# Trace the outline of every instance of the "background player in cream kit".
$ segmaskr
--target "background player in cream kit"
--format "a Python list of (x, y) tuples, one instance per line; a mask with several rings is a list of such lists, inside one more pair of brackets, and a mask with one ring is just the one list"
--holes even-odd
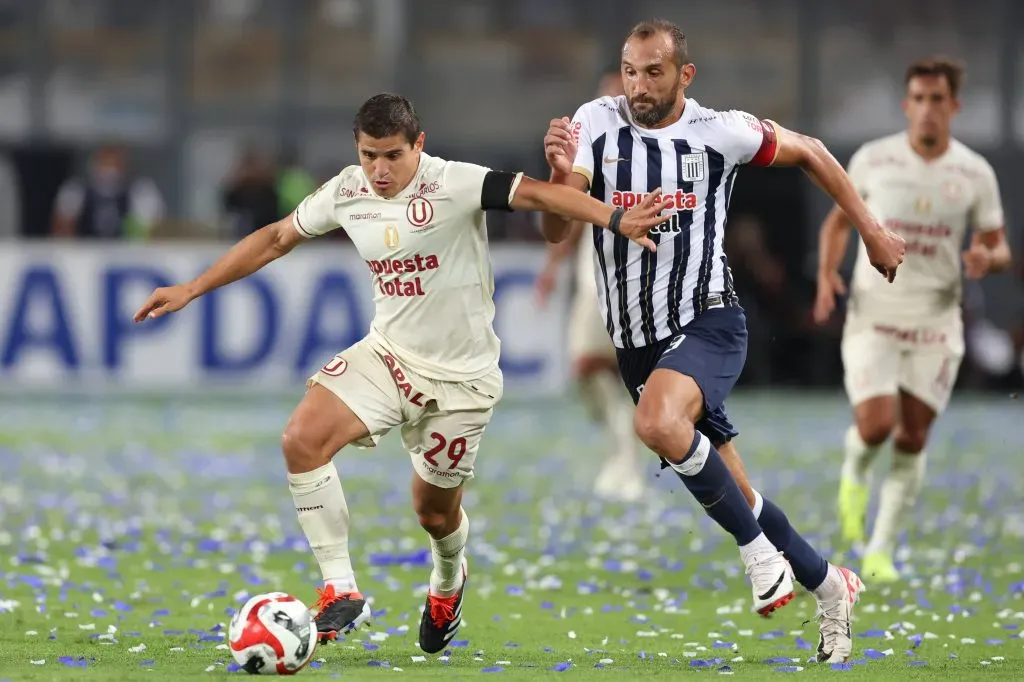
[[(964, 352), (964, 336), (961, 315), (961, 271), (972, 280), (1009, 267), (1010, 258), (998, 185), (994, 170), (984, 158), (951, 136), (950, 125), (960, 106), (957, 98), (963, 74), (961, 66), (942, 59), (927, 59), (911, 64), (905, 75), (908, 130), (867, 143), (853, 155), (847, 171), (871, 210), (885, 226), (905, 237), (906, 259), (894, 284), (875, 282), (861, 243), (854, 270), (841, 348), (847, 393), (853, 407), (854, 424), (847, 430), (838, 506), (843, 534), (848, 543), (864, 541), (870, 479), (867, 472), (883, 444), (893, 436), (893, 461), (882, 488), (878, 515), (864, 555), (864, 575), (878, 582), (892, 582), (900, 577), (894, 563), (895, 540), (916, 498), (924, 477), (926, 440), (933, 421), (947, 405)], [(849, 222), (837, 206), (821, 227), (819, 271), (815, 318), (824, 324), (835, 306), (836, 296), (846, 291), (838, 270), (848, 244)], [(966, 237), (970, 247), (960, 253)]]
[(366, 262), (374, 291), (375, 315), (367, 337), (334, 357), (309, 379), (307, 393), (292, 414), (281, 439), (290, 488), (301, 526), (320, 566), (324, 582), (318, 600), (317, 629), (323, 641), (368, 622), (372, 613), (356, 582), (348, 547), (349, 512), (333, 457), (347, 444), (370, 447), (396, 426), (413, 463), (412, 499), (420, 523), (430, 536), (433, 564), (419, 635), (419, 646), (429, 654), (442, 650), (460, 626), (467, 567), (465, 553), (470, 520), (461, 506), (463, 483), (474, 476), (474, 462), (481, 438), (502, 393), (498, 339), (494, 332), (493, 275), (487, 249), (485, 210), (546, 210), (607, 227), (616, 234), (653, 249), (646, 232), (662, 222), (657, 193), (631, 211), (618, 210), (568, 188), (478, 166), (435, 158), (423, 152), (425, 136), (411, 102), (397, 95), (383, 94), (367, 100), (357, 112), (353, 129), (360, 165), (350, 166), (305, 198), (292, 214), (246, 237), (192, 283), (157, 289), (135, 315), (136, 322), (174, 312), (202, 294), (249, 275), (308, 239), (339, 228), (345, 230)]
[[(644, 471), (647, 458), (641, 458), (637, 440), (633, 430), (633, 404), (619, 377), (616, 353), (601, 312), (595, 273), (595, 254), (594, 241), (587, 226), (577, 225), (568, 239), (548, 246), (546, 263), (536, 283), (538, 299), (543, 304), (556, 285), (558, 272), (562, 263), (572, 255), (574, 262), (573, 294), (568, 323), (568, 350), (579, 397), (591, 417), (602, 424), (608, 436), (609, 451), (594, 481), (594, 493), (601, 498), (613, 501), (631, 502), (640, 499), (646, 490)], [(618, 66), (607, 70), (600, 80), (598, 97), (624, 95), (621, 75)]]

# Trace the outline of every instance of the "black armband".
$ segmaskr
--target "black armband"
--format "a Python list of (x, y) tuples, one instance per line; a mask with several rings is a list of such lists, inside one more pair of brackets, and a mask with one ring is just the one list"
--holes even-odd
[(483, 181), (480, 200), (482, 209), (487, 210), (500, 210), (511, 211), (510, 203), (513, 188), (519, 174), (508, 172), (491, 170), (486, 174)]
[(621, 207), (614, 209), (612, 216), (609, 220), (608, 228), (614, 235), (621, 235), (620, 229), (620, 222), (626, 210)]

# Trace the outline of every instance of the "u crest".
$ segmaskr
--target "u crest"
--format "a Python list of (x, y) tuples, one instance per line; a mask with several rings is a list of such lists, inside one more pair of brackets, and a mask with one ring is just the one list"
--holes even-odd
[(422, 197), (414, 197), (409, 202), (407, 209), (407, 218), (410, 224), (418, 228), (424, 227), (433, 219), (433, 207), (429, 200)]

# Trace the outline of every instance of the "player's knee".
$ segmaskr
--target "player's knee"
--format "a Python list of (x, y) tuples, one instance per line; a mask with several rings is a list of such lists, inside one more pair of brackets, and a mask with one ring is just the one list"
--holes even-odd
[(319, 443), (312, 433), (299, 422), (291, 421), (286, 427), (282, 435), (282, 450), (288, 470), (293, 473), (311, 471), (325, 465), (331, 457), (325, 456), (323, 443)]
[(923, 451), (925, 447), (927, 439), (927, 430), (918, 428), (907, 428), (902, 426), (895, 431), (893, 444), (896, 451), (907, 454), (917, 454)]
[(863, 421), (857, 425), (859, 434), (863, 442), (870, 447), (876, 447), (885, 443), (892, 433), (893, 429), (893, 423), (886, 419), (873, 419)]
[(417, 513), (419, 524), (429, 535), (436, 537), (442, 537), (447, 529), (453, 525), (449, 516), (451, 515), (435, 510), (419, 510)]
[(637, 436), (647, 447), (669, 462), (678, 463), (685, 459), (695, 432), (693, 425), (678, 415), (673, 415), (663, 411), (641, 407), (634, 412), (634, 425)]

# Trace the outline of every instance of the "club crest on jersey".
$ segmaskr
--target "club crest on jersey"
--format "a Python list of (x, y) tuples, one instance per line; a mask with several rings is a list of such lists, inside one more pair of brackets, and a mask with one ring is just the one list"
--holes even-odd
[(384, 242), (386, 247), (391, 251), (399, 247), (399, 234), (396, 226), (388, 224), (384, 231)]
[(931, 207), (931, 201), (929, 197), (925, 196), (918, 196), (915, 202), (915, 212), (922, 214), (926, 214), (930, 213)]
[(704, 152), (696, 152), (681, 155), (681, 180), (685, 182), (699, 182), (705, 180), (705, 156)]
[(434, 211), (432, 204), (429, 200), (421, 196), (417, 196), (410, 199), (407, 208), (407, 219), (410, 224), (417, 228), (423, 228), (430, 223), (433, 217)]

